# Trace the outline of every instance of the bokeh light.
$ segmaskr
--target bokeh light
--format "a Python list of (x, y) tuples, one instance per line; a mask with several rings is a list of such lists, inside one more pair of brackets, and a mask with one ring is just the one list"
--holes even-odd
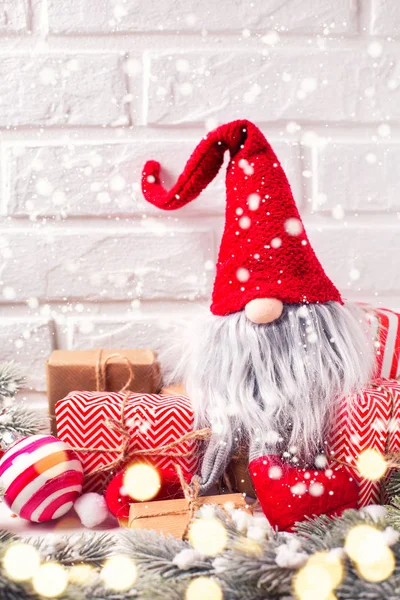
[(105, 562), (100, 574), (101, 577), (106, 587), (115, 591), (124, 591), (130, 589), (137, 579), (137, 570), (135, 564), (128, 556), (122, 555), (114, 555)]
[[(236, 541), (234, 546), (235, 550), (243, 554), (250, 556), (261, 556), (262, 552), (262, 547), (260, 543), (256, 540), (249, 538), (241, 538)], [(265, 533), (264, 536), (265, 538)]]
[(354, 562), (362, 564), (374, 563), (382, 554), (383, 549), (387, 547), (385, 540), (381, 531), (370, 525), (366, 524), (359, 524), (352, 528), (347, 535), (345, 542), (345, 549), (348, 555)]
[(189, 541), (195, 549), (207, 556), (215, 556), (221, 552), (226, 547), (227, 541), (227, 533), (222, 523), (214, 518), (200, 518), (202, 519), (197, 519), (191, 524), (189, 532)]
[(3, 566), (9, 578), (15, 581), (26, 581), (32, 578), (40, 564), (40, 556), (38, 550), (31, 545), (24, 543), (16, 543), (8, 547), (3, 558)]
[(383, 455), (375, 449), (371, 448), (365, 450), (358, 455), (356, 467), (359, 473), (363, 478), (373, 481), (381, 479), (385, 474), (388, 467), (387, 463)]
[(307, 563), (303, 568), (299, 570), (294, 579), (293, 585), (295, 597), (301, 600), (333, 600), (335, 597), (333, 593), (334, 586), (330, 572), (323, 565), (310, 565)]
[(334, 588), (338, 586), (342, 581), (344, 577), (344, 569), (343, 564), (341, 560), (337, 555), (332, 552), (324, 551), (314, 553), (308, 560), (306, 564), (313, 566), (320, 566), (324, 568), (330, 575), (332, 582)]
[(68, 578), (70, 583), (84, 587), (85, 586), (90, 584), (96, 579), (97, 575), (96, 571), (91, 565), (87, 564), (79, 564), (71, 567), (68, 572)]
[(395, 568), (395, 558), (392, 551), (388, 546), (383, 532), (368, 524), (361, 524), (353, 527), (348, 534), (345, 543), (345, 549), (349, 557), (354, 561), (359, 575), (368, 581), (375, 582), (381, 582), (388, 578), (393, 572)]
[(306, 564), (295, 576), (293, 585), (294, 589), (295, 597), (301, 600), (333, 600), (336, 598), (333, 592), (336, 587), (340, 584), (344, 576), (344, 568), (341, 560), (334, 552), (322, 551), (314, 554), (308, 559)]
[(144, 501), (149, 500), (155, 497), (159, 491), (161, 486), (161, 481), (160, 476), (157, 470), (149, 464), (141, 463), (135, 463), (126, 469), (123, 481), (123, 486), (126, 493), (128, 495), (133, 499), (139, 501)]
[(185, 600), (223, 600), (223, 593), (219, 584), (214, 580), (210, 578), (206, 577), (199, 577), (192, 580), (188, 586), (186, 591)]
[(54, 562), (48, 562), (39, 566), (32, 580), (32, 584), (35, 591), (38, 595), (47, 598), (56, 598), (62, 595), (66, 589), (68, 584), (68, 576), (67, 572), (62, 565)]
[(395, 568), (395, 558), (393, 553), (388, 546), (382, 548), (380, 557), (374, 560), (374, 562), (362, 563), (356, 563), (357, 569), (360, 576), (367, 581), (376, 583), (384, 581), (391, 576)]

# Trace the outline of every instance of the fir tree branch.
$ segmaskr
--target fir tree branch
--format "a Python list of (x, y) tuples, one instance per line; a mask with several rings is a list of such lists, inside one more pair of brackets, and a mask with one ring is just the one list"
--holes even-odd
[(0, 395), (4, 398), (10, 398), (14, 396), (18, 391), (25, 381), (25, 378), (21, 370), (21, 367), (13, 361), (8, 362), (0, 363)]

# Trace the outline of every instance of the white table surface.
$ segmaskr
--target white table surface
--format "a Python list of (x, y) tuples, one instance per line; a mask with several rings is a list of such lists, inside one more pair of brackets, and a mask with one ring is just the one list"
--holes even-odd
[[(93, 530), (89, 530), (82, 525), (74, 510), (72, 510), (63, 517), (55, 521), (51, 521), (44, 523), (32, 523), (19, 517), (15, 517), (5, 503), (0, 501), (0, 529), (9, 531), (22, 536), (41, 536), (49, 534), (58, 534), (62, 535)], [(96, 529), (96, 531), (116, 531), (119, 529), (117, 520), (111, 516), (106, 522)]]

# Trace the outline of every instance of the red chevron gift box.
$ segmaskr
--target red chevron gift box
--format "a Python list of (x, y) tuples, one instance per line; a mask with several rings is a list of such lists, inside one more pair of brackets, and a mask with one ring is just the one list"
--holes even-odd
[(391, 310), (383, 308), (375, 308), (366, 304), (361, 304), (362, 308), (366, 311), (371, 330), (371, 334), (375, 344), (376, 352), (376, 366), (375, 377), (400, 378), (400, 314)]
[(400, 453), (400, 383), (392, 379), (377, 379), (360, 394), (351, 396), (343, 400), (339, 408), (335, 423), (331, 430), (328, 445), (327, 454), (333, 462), (337, 461), (348, 465), (359, 486), (358, 508), (372, 504), (381, 504), (385, 501), (382, 479), (374, 480), (361, 476), (359, 458), (365, 450), (373, 449), (384, 455), (391, 453)]
[[(127, 400), (125, 393), (89, 392), (73, 392), (57, 403), (55, 409), (58, 437), (76, 449), (82, 462), (85, 476), (84, 491), (102, 491), (110, 476), (110, 471), (98, 471), (115, 463), (121, 456), (120, 450), (126, 439), (120, 429), (109, 424), (120, 423), (123, 415), (129, 438), (126, 456), (135, 461), (135, 451), (156, 449), (175, 442), (193, 429), (193, 412), (189, 399), (184, 396), (175, 395), (139, 394), (132, 393)], [(160, 468), (173, 468), (175, 464), (179, 464), (185, 473), (194, 475), (198, 469), (199, 457), (197, 442), (193, 440), (180, 442), (170, 453), (162, 455), (152, 454), (148, 456), (141, 455), (139, 460), (148, 462)]]

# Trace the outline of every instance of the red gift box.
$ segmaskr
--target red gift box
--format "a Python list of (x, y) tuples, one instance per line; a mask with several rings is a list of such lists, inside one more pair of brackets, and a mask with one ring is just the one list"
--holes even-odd
[(399, 378), (400, 374), (400, 314), (388, 309), (382, 308), (375, 308), (366, 304), (361, 304), (362, 308), (367, 312), (371, 330), (371, 334), (375, 344), (376, 352), (376, 364), (375, 377), (392, 378)]
[(385, 501), (382, 480), (373, 481), (362, 478), (358, 472), (356, 466), (359, 454), (367, 449), (375, 449), (383, 455), (400, 451), (400, 433), (399, 429), (400, 407), (400, 383), (392, 379), (378, 379), (365, 389), (361, 394), (350, 396), (342, 401), (337, 414), (335, 423), (330, 433), (327, 452), (329, 459), (347, 464), (359, 485), (358, 508), (371, 504), (380, 504)]
[[(85, 477), (84, 491), (103, 491), (111, 472), (94, 472), (100, 467), (108, 466), (122, 456), (118, 450), (123, 445), (124, 437), (122, 433), (110, 426), (110, 421), (120, 423), (123, 410), (126, 426), (130, 434), (128, 456), (134, 460), (135, 451), (158, 448), (176, 441), (193, 429), (193, 411), (188, 397), (151, 394), (131, 394), (124, 406), (125, 393), (73, 392), (57, 403), (55, 409), (58, 437), (75, 448), (96, 449), (96, 451), (81, 450), (77, 451), (83, 465)], [(139, 460), (148, 462), (160, 468), (172, 468), (178, 463), (186, 474), (195, 474), (199, 465), (198, 441), (188, 440), (176, 445), (167, 456), (154, 454), (146, 456), (141, 455)]]

